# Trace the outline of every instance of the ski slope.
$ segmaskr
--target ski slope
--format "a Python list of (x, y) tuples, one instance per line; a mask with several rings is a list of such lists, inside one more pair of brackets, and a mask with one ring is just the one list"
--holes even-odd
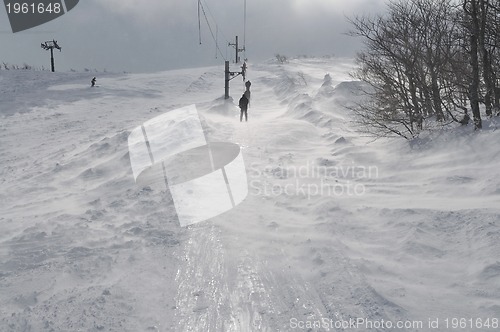
[[(249, 65), (248, 76), (252, 83), (248, 123), (240, 123), (237, 101), (246, 88), (239, 78), (231, 81), (232, 101), (223, 101), (223, 67), (198, 68), (147, 74), (104, 74), (97, 78), (98, 88), (90, 88), (90, 74), (19, 71), (0, 71), (0, 320), (0, 331), (437, 331), (447, 331), (444, 319), (500, 319), (500, 164), (498, 119), (485, 120), (485, 129), (478, 134), (467, 128), (429, 133), (411, 142), (393, 138), (375, 139), (361, 136), (346, 106), (363, 98), (349, 74), (354, 65), (349, 59), (297, 59), (282, 65), (271, 62)], [(234, 142), (241, 146), (249, 184), (249, 196), (237, 207), (210, 220), (184, 228), (179, 226), (171, 198), (164, 192), (135, 184), (126, 143), (131, 130), (153, 117), (196, 103), (208, 142)], [(406, 327), (334, 325), (352, 321), (405, 323)], [(475, 325), (463, 331), (495, 331)], [(439, 318), (439, 330), (427, 325)]]

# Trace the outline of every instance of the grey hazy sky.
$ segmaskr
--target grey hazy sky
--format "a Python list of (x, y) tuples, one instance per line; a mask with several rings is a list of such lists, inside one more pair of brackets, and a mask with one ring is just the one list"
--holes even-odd
[[(10, 29), (5, 9), (0, 9), (0, 61), (22, 65), (26, 63), (36, 66), (50, 67), (50, 54), (39, 47), (42, 41), (56, 39), (63, 48), (62, 53), (56, 52), (56, 69), (62, 70), (90, 68), (99, 70), (141, 72), (211, 65), (224, 63), (221, 54), (215, 59), (215, 44), (202, 15), (202, 45), (199, 45), (197, 10), (197, 0), (81, 0), (78, 6), (60, 18), (30, 30), (13, 34)], [(353, 56), (360, 47), (359, 41), (343, 35), (350, 28), (344, 16), (382, 12), (384, 0), (247, 0), (247, 13), (246, 56), (254, 62), (273, 57), (277, 53), (288, 55), (322, 55)], [(202, 0), (206, 5), (206, 11), (213, 29), (218, 24), (220, 49), (227, 60), (234, 60), (234, 50), (227, 47), (227, 40), (233, 42), (236, 35), (243, 39), (243, 16), (244, 0)]]

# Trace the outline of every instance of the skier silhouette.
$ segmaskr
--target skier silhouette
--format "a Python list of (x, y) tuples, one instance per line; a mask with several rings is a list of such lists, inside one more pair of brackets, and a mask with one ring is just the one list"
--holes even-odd
[(249, 81), (245, 82), (246, 89), (245, 94), (245, 95), (248, 100), (248, 107), (250, 107), (251, 93), (250, 91), (251, 83), (252, 82)]
[(248, 121), (248, 117), (247, 113), (248, 109), (248, 105), (249, 101), (245, 94), (243, 94), (239, 101), (239, 106), (241, 110), (240, 117), (240, 122), (242, 122), (243, 116), (244, 114), (245, 116), (245, 121)]
[(246, 79), (246, 73), (247, 67), (246, 60), (241, 67), (242, 71), (241, 72), (243, 80), (244, 82)]
[(93, 77), (91, 81), (91, 87), (94, 87), (96, 83), (96, 77)]

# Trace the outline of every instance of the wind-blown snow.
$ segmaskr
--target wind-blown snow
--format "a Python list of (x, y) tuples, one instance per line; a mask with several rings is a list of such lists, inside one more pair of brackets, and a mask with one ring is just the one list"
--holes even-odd
[[(0, 331), (293, 331), (294, 322), (312, 323), (327, 319), (337, 321), (361, 318), (374, 321), (423, 321), (423, 328), (397, 329), (313, 327), (312, 331), (430, 331), (428, 319), (500, 319), (500, 164), (498, 118), (487, 119), (484, 131), (475, 133), (470, 127), (425, 134), (411, 142), (390, 138), (375, 140), (358, 134), (352, 113), (343, 106), (362, 99), (359, 82), (352, 82), (348, 74), (354, 65), (346, 59), (303, 59), (284, 64), (251, 64), (248, 71), (252, 93), (248, 123), (240, 123), (236, 103), (245, 88), (240, 78), (231, 81), (232, 101), (223, 101), (223, 66), (156, 73), (97, 77), (99, 87), (90, 88), (90, 75), (79, 73), (58, 73), (0, 70)], [(132, 129), (166, 112), (196, 103), (208, 142), (236, 142), (242, 147), (250, 189), (247, 199), (231, 211), (202, 223), (181, 229), (169, 194), (135, 184), (126, 142)], [(468, 332), (493, 329), (467, 328)]]

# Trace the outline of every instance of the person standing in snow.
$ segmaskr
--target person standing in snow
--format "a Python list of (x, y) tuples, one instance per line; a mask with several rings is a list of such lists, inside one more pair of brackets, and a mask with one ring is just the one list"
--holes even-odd
[(245, 95), (248, 100), (248, 107), (250, 107), (251, 93), (250, 91), (251, 83), (252, 82), (248, 81), (245, 84), (246, 88)]
[(96, 77), (93, 77), (91, 81), (91, 87), (94, 87), (96, 83)]
[(240, 117), (240, 122), (242, 122), (243, 116), (244, 114), (245, 116), (245, 121), (248, 121), (248, 117), (247, 113), (248, 109), (248, 105), (249, 101), (245, 94), (243, 94), (239, 101), (239, 106), (241, 110)]
[(242, 71), (241, 72), (243, 80), (244, 82), (246, 79), (246, 73), (247, 67), (246, 60), (241, 67)]

